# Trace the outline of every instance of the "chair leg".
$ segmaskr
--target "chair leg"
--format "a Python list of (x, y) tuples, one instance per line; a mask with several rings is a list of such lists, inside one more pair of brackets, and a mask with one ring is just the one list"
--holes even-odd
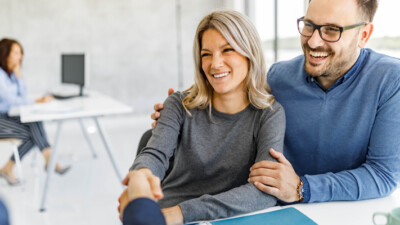
[(18, 145), (16, 143), (12, 143), (13, 147), (12, 145), (15, 161), (16, 159), (16, 164), (18, 172), (18, 176), (20, 180), (20, 182), (23, 182), (24, 180), (22, 170), (21, 162), (20, 157), (18, 151)]
[(38, 154), (39, 156), (41, 152), (40, 151), (37, 147), (34, 147), (33, 152), (32, 160), (31, 163), (31, 167), (35, 169), (38, 165), (37, 160), (38, 160), (37, 156), (38, 158)]

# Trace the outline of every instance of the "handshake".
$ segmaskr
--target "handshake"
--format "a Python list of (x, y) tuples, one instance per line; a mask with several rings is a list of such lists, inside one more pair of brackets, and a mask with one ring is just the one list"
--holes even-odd
[(130, 171), (127, 176), (123, 179), (122, 183), (127, 186), (127, 187), (121, 195), (119, 199), (119, 203), (118, 210), (120, 214), (120, 218), (122, 221), (124, 210), (129, 203), (130, 202), (138, 198), (148, 198), (156, 201), (163, 198), (163, 193), (161, 187), (160, 179), (156, 176), (152, 174), (151, 170), (144, 168), (134, 171)]

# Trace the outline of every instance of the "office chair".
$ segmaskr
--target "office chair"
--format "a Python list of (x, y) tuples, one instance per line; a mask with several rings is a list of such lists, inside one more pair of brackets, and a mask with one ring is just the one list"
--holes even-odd
[(3, 138), (5, 139), (0, 139), (1, 142), (7, 142), (11, 144), (14, 156), (15, 159), (18, 172), (18, 177), (22, 184), (23, 181), (23, 176), (21, 162), (20, 157), (18, 151), (18, 146), (20, 145), (21, 141), (20, 139), (14, 138)]

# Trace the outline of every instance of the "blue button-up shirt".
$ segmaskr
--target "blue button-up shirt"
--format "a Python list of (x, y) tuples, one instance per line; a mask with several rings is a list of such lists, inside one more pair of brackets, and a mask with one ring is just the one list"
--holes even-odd
[(25, 84), (22, 78), (18, 78), (13, 72), (10, 77), (0, 66), (0, 113), (4, 114), (8, 113), (11, 106), (16, 106), (34, 103), (34, 100), (27, 97), (27, 93)]
[(292, 60), (274, 64), (268, 72), (267, 78), (273, 94), (285, 109), (287, 125), (286, 129), (284, 151), (285, 155), (305, 183), (305, 201), (314, 202), (340, 200), (357, 200), (381, 197), (391, 193), (400, 179), (400, 63), (399, 59), (380, 54), (368, 49), (362, 49), (360, 57), (352, 69), (340, 79), (330, 88), (326, 90), (314, 79), (307, 74), (304, 69), (304, 56), (297, 57)]

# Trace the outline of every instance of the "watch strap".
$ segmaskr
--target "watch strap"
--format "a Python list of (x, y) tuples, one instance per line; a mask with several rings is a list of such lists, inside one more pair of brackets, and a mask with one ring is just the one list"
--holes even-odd
[(298, 201), (301, 202), (304, 200), (304, 186), (302, 181), (300, 177), (299, 179), (299, 182), (297, 186), (297, 191)]

